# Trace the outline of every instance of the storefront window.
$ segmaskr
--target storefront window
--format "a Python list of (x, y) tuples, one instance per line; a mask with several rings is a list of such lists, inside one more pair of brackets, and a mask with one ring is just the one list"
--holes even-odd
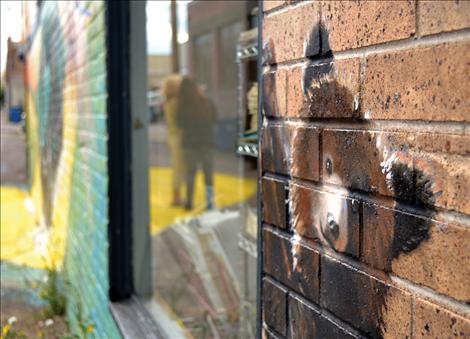
[[(185, 73), (149, 69), (149, 74), (161, 74), (149, 90), (150, 121), (149, 126), (149, 182), (152, 260), (153, 297), (145, 304), (163, 333), (167, 338), (255, 338), (256, 291), (257, 177), (257, 114), (256, 55), (246, 56), (236, 53), (250, 44), (256, 44), (256, 35), (248, 43), (245, 37), (240, 44), (240, 32), (252, 29), (249, 24), (253, 9), (246, 2), (233, 2), (228, 6), (221, 2), (190, 2), (187, 10), (192, 21), (187, 32), (189, 42), (179, 45), (179, 70), (190, 70)], [(171, 59), (171, 51), (149, 52), (148, 59)]]

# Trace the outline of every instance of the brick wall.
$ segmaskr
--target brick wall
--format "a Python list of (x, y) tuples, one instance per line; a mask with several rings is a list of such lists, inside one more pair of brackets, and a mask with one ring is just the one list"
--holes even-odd
[(261, 145), (262, 170), (263, 266), (262, 297), (263, 337), (268, 338), (425, 338), (470, 337), (470, 121), (470, 2), (385, 1), (381, 2), (264, 1), (263, 22), (263, 42), (264, 116)]
[(58, 262), (64, 260), (64, 270), (67, 283), (68, 319), (73, 332), (80, 333), (80, 326), (94, 325), (92, 336), (99, 338), (120, 338), (119, 333), (108, 308), (108, 244), (107, 240), (108, 214), (107, 127), (106, 50), (105, 3), (100, 1), (76, 2), (68, 1), (60, 2), (44, 1), (41, 5), (37, 29), (32, 37), (32, 44), (27, 56), (27, 104), (28, 134), (31, 170), (32, 193), (38, 212), (38, 221), (51, 230), (52, 244)]

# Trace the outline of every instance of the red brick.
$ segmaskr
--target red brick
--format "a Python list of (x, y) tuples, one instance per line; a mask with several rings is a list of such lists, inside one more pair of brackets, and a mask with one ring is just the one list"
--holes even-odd
[(440, 293), (447, 295), (464, 302), (470, 301), (470, 291), (468, 287), (468, 278), (470, 274), (470, 229), (454, 223), (439, 223), (426, 217), (420, 217), (395, 210), (371, 204), (363, 204), (363, 223), (362, 260), (378, 269), (390, 271), (399, 276), (414, 282), (431, 288)]
[(413, 148), (418, 151), (462, 155), (470, 155), (470, 135), (437, 134), (435, 130), (428, 133), (411, 133), (407, 135), (406, 142), (410, 148)]
[(285, 184), (282, 182), (270, 179), (262, 178), (262, 209), (263, 221), (266, 223), (277, 226), (281, 228), (287, 228), (287, 203), (286, 205), (287, 192), (285, 188)]
[(263, 253), (264, 271), (271, 276), (312, 301), (318, 302), (319, 280), (319, 264), (320, 256), (317, 252), (301, 244), (293, 244), (290, 239), (265, 229), (263, 232)]
[[(332, 248), (339, 252), (343, 252), (356, 256), (359, 254), (359, 221), (360, 207), (358, 201), (340, 196), (341, 195), (323, 192), (293, 184), (289, 187), (289, 213), (293, 230), (298, 234), (319, 241), (324, 245)], [(329, 221), (334, 221), (334, 225), (329, 226)]]
[(263, 11), (269, 11), (273, 9), (281, 6), (285, 4), (286, 1), (284, 0), (263, 0)]
[(429, 239), (422, 244), (419, 248), (407, 255), (399, 257), (398, 260), (392, 262), (392, 271), (399, 275), (417, 283), (427, 286), (443, 294), (447, 295), (463, 302), (470, 302), (470, 289), (468, 283), (470, 275), (470, 228), (452, 224), (433, 223), (430, 229)]
[(422, 48), (371, 55), (367, 57), (364, 79), (363, 106), (362, 116), (368, 119), (374, 119), (452, 121), (470, 121), (470, 86), (462, 85), (470, 82), (470, 64), (468, 60), (469, 42), (460, 43), (444, 44)]
[(321, 20), (323, 25), (322, 36), (322, 50), (326, 51), (330, 49), (334, 51), (339, 51), (382, 43), (384, 42), (408, 38), (415, 33), (415, 5), (413, 1), (322, 1)]
[(438, 305), (419, 299), (416, 302), (416, 306), (413, 338), (468, 338), (470, 334), (470, 314), (465, 318), (450, 311)]
[[(470, 43), (463, 31), (453, 35), (452, 42), (446, 42), (447, 35), (412, 42), (411, 36), (433, 34), (469, 28), (468, 4), (462, 2), (376, 1), (295, 3), (287, 0), (277, 7), (269, 7), (264, 26), (264, 52), (272, 66), (264, 76), (264, 114), (271, 118), (263, 127), (261, 157), (263, 171), (294, 178), (280, 193), (274, 188), (263, 193), (264, 205), (273, 204), (274, 209), (263, 209), (263, 218), (284, 230), (266, 225), (263, 234), (263, 270), (273, 288), (265, 296), (265, 337), (326, 338), (355, 333), (355, 328), (364, 336), (390, 338), (469, 336), (470, 315), (456, 314), (411, 295), (422, 289), (429, 298), (449, 299), (450, 304), (459, 302), (463, 313), (470, 300), (467, 278), (470, 274), (470, 229), (466, 223), (470, 210), (470, 139), (464, 122), (470, 122), (470, 69), (468, 58)], [(354, 58), (348, 50), (379, 44), (383, 46), (358, 50), (365, 53), (361, 60)], [(336, 213), (338, 232), (326, 227), (331, 209)], [(356, 189), (368, 193), (353, 212), (351, 197), (360, 194)], [(287, 194), (289, 210), (279, 197)], [(287, 293), (287, 315), (283, 313)], [(395, 120), (374, 123), (367, 120)], [(331, 249), (348, 255), (334, 255)], [(406, 120), (423, 121), (409, 124)], [(307, 183), (298, 179), (318, 182)]]
[[(414, 164), (416, 173), (423, 173), (428, 179), (428, 181), (431, 185), (428, 191), (434, 195), (431, 199), (421, 199), (426, 205), (432, 205), (464, 213), (470, 216), (470, 158), (467, 156), (453, 155), (437, 153), (430, 153), (416, 154)], [(417, 194), (420, 188), (420, 178), (416, 178)], [(470, 143), (470, 136), (467, 141)]]
[(418, 1), (418, 30), (421, 35), (426, 35), (443, 32), (453, 31), (470, 27), (470, 2), (466, 0), (461, 1)]
[(319, 131), (315, 128), (307, 126), (297, 125), (269, 125), (263, 129), (262, 158), (263, 170), (292, 176), (315, 181), (319, 180), (319, 170), (320, 166), (319, 157)]
[(349, 118), (354, 116), (358, 104), (359, 96), (359, 59), (347, 59), (343, 60), (328, 61), (324, 63), (311, 63), (304, 67), (296, 67), (287, 72), (287, 103), (288, 107), (287, 114), (288, 117), (331, 118)]
[[(389, 337), (393, 337), (392, 333), (399, 334), (410, 333), (411, 296), (375, 278), (324, 255), (321, 258), (321, 306), (329, 310), (340, 318), (369, 335), (373, 337), (383, 337), (387, 332)], [(386, 309), (390, 305), (399, 316), (394, 319)], [(390, 319), (389, 324), (384, 323), (384, 319)], [(394, 325), (390, 329), (388, 325)], [(396, 322), (397, 318), (401, 320)]]
[(391, 288), (387, 290), (384, 304), (381, 308), (381, 330), (382, 338), (386, 339), (399, 338), (411, 338), (412, 327), (411, 324), (412, 315), (411, 300), (410, 294), (395, 288)]
[(284, 288), (274, 284), (269, 280), (265, 278), (263, 281), (263, 318), (266, 324), (282, 335), (286, 335), (287, 330), (286, 321), (287, 313), (286, 315), (287, 305), (287, 290)]
[(313, 305), (305, 302), (293, 296), (289, 296), (289, 329), (288, 338), (295, 339), (328, 338), (342, 339), (345, 338), (361, 338), (358, 334), (346, 328), (345, 324), (341, 324), (322, 314), (320, 309)]
[(268, 72), (263, 75), (264, 88), (263, 99), (264, 102), (263, 107), (263, 111), (266, 116), (275, 117), (281, 117), (286, 115), (286, 70), (279, 69), (274, 72)]
[(318, 54), (320, 50), (319, 39), (319, 2), (313, 2), (298, 6), (282, 13), (266, 16), (264, 20), (263, 35), (263, 48), (264, 60), (268, 63), (277, 63), (286, 61), (299, 59)]

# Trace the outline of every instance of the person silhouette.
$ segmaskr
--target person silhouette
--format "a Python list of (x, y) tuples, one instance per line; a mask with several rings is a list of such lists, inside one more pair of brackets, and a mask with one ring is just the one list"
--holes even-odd
[(193, 209), (194, 188), (195, 178), (199, 165), (201, 166), (204, 174), (205, 189), (206, 197), (206, 207), (211, 210), (214, 206), (213, 166), (214, 130), (214, 124), (216, 120), (216, 112), (215, 107), (211, 101), (198, 86), (194, 80), (188, 76), (184, 76), (182, 80), (179, 92), (177, 114), (177, 120), (181, 130), (181, 144), (186, 165), (185, 171), (187, 190), (185, 206), (187, 210)]
[(167, 125), (168, 139), (168, 144), (170, 149), (172, 180), (172, 202), (173, 206), (178, 206), (182, 204), (181, 193), (181, 188), (185, 181), (185, 164), (181, 142), (181, 129), (177, 121), (177, 112), (179, 96), (179, 92), (182, 80), (182, 76), (178, 74), (173, 74), (166, 78), (163, 84), (162, 92), (164, 99), (163, 105), (165, 120)]

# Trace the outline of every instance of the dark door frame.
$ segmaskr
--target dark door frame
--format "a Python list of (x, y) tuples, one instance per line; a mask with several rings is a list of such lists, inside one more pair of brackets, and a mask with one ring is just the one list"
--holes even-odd
[(131, 122), (130, 99), (130, 76), (129, 1), (107, 1), (105, 6), (106, 16), (107, 77), (108, 145), (108, 173), (109, 177), (108, 188), (108, 214), (109, 222), (108, 230), (109, 252), (109, 293), (111, 301), (116, 301), (130, 298), (134, 291), (133, 285), (132, 258), (132, 184), (131, 161)]
[(149, 230), (148, 219), (141, 214), (148, 214), (145, 203), (141, 201), (142, 194), (148, 184), (144, 177), (148, 170), (145, 160), (139, 152), (146, 148), (140, 143), (146, 141), (145, 119), (148, 113), (142, 106), (146, 107), (146, 90), (145, 41), (139, 40), (145, 33), (145, 7), (145, 2), (123, 0), (119, 1), (107, 1), (105, 9), (106, 27), (107, 68), (108, 154), (108, 196), (109, 286), (110, 309), (123, 338), (162, 338), (160, 331), (138, 297), (147, 297), (151, 293), (150, 274), (150, 238), (145, 237)]

